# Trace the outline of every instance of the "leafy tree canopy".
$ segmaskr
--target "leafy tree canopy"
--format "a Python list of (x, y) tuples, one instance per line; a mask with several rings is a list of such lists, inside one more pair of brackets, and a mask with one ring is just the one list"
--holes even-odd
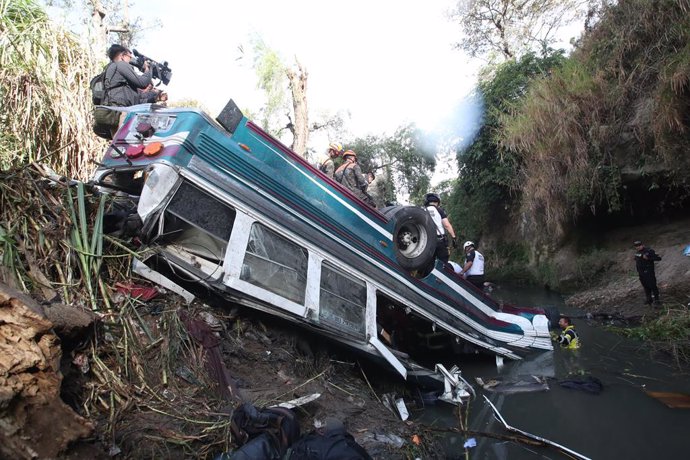
[(459, 0), (455, 10), (451, 12), (451, 18), (459, 23), (463, 31), (463, 37), (457, 46), (473, 56), (488, 56), (492, 62), (498, 56), (506, 60), (519, 57), (527, 52), (546, 49), (555, 42), (555, 36), (560, 28), (582, 17), (594, 2), (590, 0)]
[(345, 144), (345, 148), (354, 150), (357, 154), (363, 172), (373, 171), (378, 175), (383, 173), (386, 178), (385, 196), (387, 201), (395, 201), (396, 197), (409, 196), (409, 202), (421, 204), (424, 194), (428, 191), (436, 162), (434, 154), (424, 143), (421, 131), (413, 124), (407, 124), (397, 129), (392, 136), (378, 136), (370, 135), (363, 138), (357, 138)]
[(457, 157), (460, 176), (452, 188), (447, 206), (449, 213), (462, 222), (472, 238), (479, 238), (483, 232), (502, 220), (515, 197), (510, 192), (514, 185), (515, 173), (519, 163), (519, 156), (514, 153), (500, 148), (497, 137), (500, 133), (500, 117), (511, 109), (512, 105), (523, 98), (531, 81), (549, 75), (552, 69), (560, 67), (566, 59), (562, 50), (548, 50), (545, 57), (538, 57), (533, 53), (528, 53), (518, 60), (511, 60), (497, 67), (491, 79), (480, 82), (477, 89), (477, 96), (483, 100), (484, 112), (480, 130), (472, 143), (466, 149), (459, 151)]

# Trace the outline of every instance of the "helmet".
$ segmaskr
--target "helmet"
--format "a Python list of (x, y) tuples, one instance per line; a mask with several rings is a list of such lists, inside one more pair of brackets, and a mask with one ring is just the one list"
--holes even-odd
[(330, 143), (327, 150), (329, 151), (334, 150), (339, 156), (343, 151), (343, 147), (341, 144), (337, 143)]
[(433, 193), (429, 193), (425, 195), (425, 204), (423, 205), (427, 206), (433, 202), (437, 202), (440, 206), (441, 201), (439, 196), (437, 194)]
[(466, 241), (463, 245), (463, 249), (466, 249), (468, 247), (474, 247), (474, 243), (471, 241)]
[(352, 150), (347, 150), (342, 154), (343, 158), (350, 156), (354, 157), (355, 161), (357, 158), (357, 157), (356, 153)]

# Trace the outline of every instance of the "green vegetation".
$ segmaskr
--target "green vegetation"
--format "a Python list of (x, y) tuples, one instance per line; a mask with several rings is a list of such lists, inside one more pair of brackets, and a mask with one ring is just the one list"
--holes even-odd
[[(664, 189), (683, 188), (676, 199), (668, 199), (661, 205), (667, 208), (682, 206), (690, 193), (687, 184), (687, 155), (683, 153), (690, 138), (690, 50), (690, 18), (687, 1), (668, 0), (656, 2), (634, 0), (619, 3), (606, 9), (597, 25), (584, 37), (580, 46), (567, 61), (548, 78), (534, 81), (525, 95), (510, 113), (501, 117), (501, 146), (519, 157), (516, 190), (522, 195), (521, 214), (530, 217), (528, 232), (557, 245), (581, 217), (625, 213), (632, 209), (631, 194), (638, 188), (645, 190), (663, 185)], [(628, 189), (623, 173), (625, 168), (649, 173), (643, 184)], [(637, 174), (627, 181), (639, 180)]]
[(377, 175), (382, 174), (388, 178), (388, 186), (385, 187), (387, 200), (395, 201), (397, 194), (409, 194), (410, 202), (422, 204), (424, 195), (429, 191), (431, 176), (436, 164), (434, 156), (435, 152), (429, 150), (422, 141), (420, 133), (414, 124), (410, 124), (398, 128), (392, 136), (376, 136), (372, 135), (346, 142), (346, 148), (354, 150), (357, 154), (363, 172), (374, 171)]
[(651, 346), (653, 352), (661, 352), (669, 354), (679, 367), (690, 363), (690, 311), (686, 308), (681, 307), (677, 309), (670, 309), (656, 318), (646, 321), (640, 326), (628, 329), (616, 328), (616, 331), (626, 336), (644, 341), (647, 345)]
[[(690, 158), (686, 153), (690, 138), (690, 3), (686, 0), (630, 0), (607, 4), (588, 19), (588, 28), (570, 57), (566, 57), (560, 52), (550, 51), (541, 56), (526, 54), (487, 71), (476, 92), (484, 101), (485, 113), (478, 136), (468, 148), (458, 153), (460, 176), (451, 187), (447, 209), (459, 226), (461, 236), (489, 242), (510, 240), (523, 242), (534, 275), (542, 282), (558, 278), (555, 267), (548, 261), (574, 232), (588, 236), (593, 223), (663, 215), (690, 207)], [(510, 259), (513, 255), (497, 251), (495, 257)], [(498, 265), (502, 271), (511, 264), (501, 261)]]

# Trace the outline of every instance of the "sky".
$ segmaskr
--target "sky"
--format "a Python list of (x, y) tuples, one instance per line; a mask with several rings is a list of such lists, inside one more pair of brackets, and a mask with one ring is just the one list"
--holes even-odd
[[(145, 23), (159, 22), (161, 26), (145, 30), (133, 48), (160, 62), (167, 61), (174, 74), (167, 89), (171, 100), (198, 100), (214, 118), (231, 97), (240, 108), (249, 108), (256, 112), (263, 104), (263, 94), (257, 89), (255, 73), (251, 66), (251, 37), (259, 36), (290, 65), (297, 57), (308, 73), (307, 95), (311, 122), (315, 121), (323, 114), (349, 113), (346, 123), (349, 132), (354, 136), (392, 134), (398, 126), (413, 122), (428, 134), (429, 143), (433, 145), (440, 136), (450, 136), (468, 142), (478, 127), (482, 112), (481, 104), (467, 98), (477, 83), (477, 73), (484, 62), (471, 58), (453, 46), (461, 37), (461, 28), (447, 17), (458, 0), (353, 0), (336, 2), (327, 0), (252, 0), (243, 2), (208, 0), (138, 0), (130, 4), (130, 17), (143, 17)], [(454, 155), (450, 154), (438, 165), (434, 183), (456, 175)], [(331, 140), (323, 133), (310, 136), (309, 147), (319, 154)]]
[(406, 0), (354, 0), (339, 2), (313, 0), (225, 2), (206, 0), (140, 1), (130, 9), (130, 15), (159, 19), (163, 27), (147, 31), (135, 48), (160, 62), (166, 59), (173, 70), (173, 78), (168, 88), (171, 99), (197, 99), (215, 116), (231, 97), (241, 107), (260, 108), (262, 99), (256, 87), (256, 78), (249, 58), (241, 59), (240, 46), (250, 51), (249, 38), (256, 33), (289, 64), (297, 57), (308, 71), (308, 100), (312, 119), (320, 113), (350, 112), (349, 125), (353, 135), (390, 132), (406, 122), (413, 121), (423, 128), (430, 129), (439, 123), (474, 86), (479, 62), (473, 62), (452, 46), (460, 37), (459, 27), (447, 19), (446, 13), (456, 2), (449, 0), (412, 1)]

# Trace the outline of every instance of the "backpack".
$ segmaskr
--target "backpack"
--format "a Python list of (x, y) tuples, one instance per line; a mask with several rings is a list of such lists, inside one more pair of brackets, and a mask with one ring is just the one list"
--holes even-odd
[(312, 432), (301, 438), (291, 446), (288, 457), (289, 460), (371, 460), (371, 457), (362, 446), (358, 444), (352, 436), (343, 428), (339, 428), (322, 434), (316, 431)]
[[(233, 413), (230, 427), (233, 439), (236, 445), (243, 447), (234, 453), (231, 458), (264, 458), (269, 459), (282, 457), (290, 446), (300, 437), (300, 427), (295, 414), (292, 410), (280, 407), (258, 409), (248, 402), (236, 408)], [(264, 452), (258, 457), (258, 452)]]
[[(93, 112), (94, 121), (93, 128), (93, 132), (100, 137), (108, 140), (112, 140), (112, 132), (119, 126), (120, 114), (119, 112), (114, 111), (100, 107), (94, 107)], [(109, 89), (114, 89), (107, 87), (106, 73), (112, 63), (106, 65), (102, 72), (91, 79), (89, 86), (92, 93), (92, 101), (95, 106), (101, 105), (105, 102), (106, 96)]]
[(102, 72), (91, 79), (89, 86), (91, 90), (92, 94), (92, 103), (95, 105), (101, 105), (105, 98), (107, 92), (106, 83), (106, 72), (110, 65), (110, 64), (105, 66)]

